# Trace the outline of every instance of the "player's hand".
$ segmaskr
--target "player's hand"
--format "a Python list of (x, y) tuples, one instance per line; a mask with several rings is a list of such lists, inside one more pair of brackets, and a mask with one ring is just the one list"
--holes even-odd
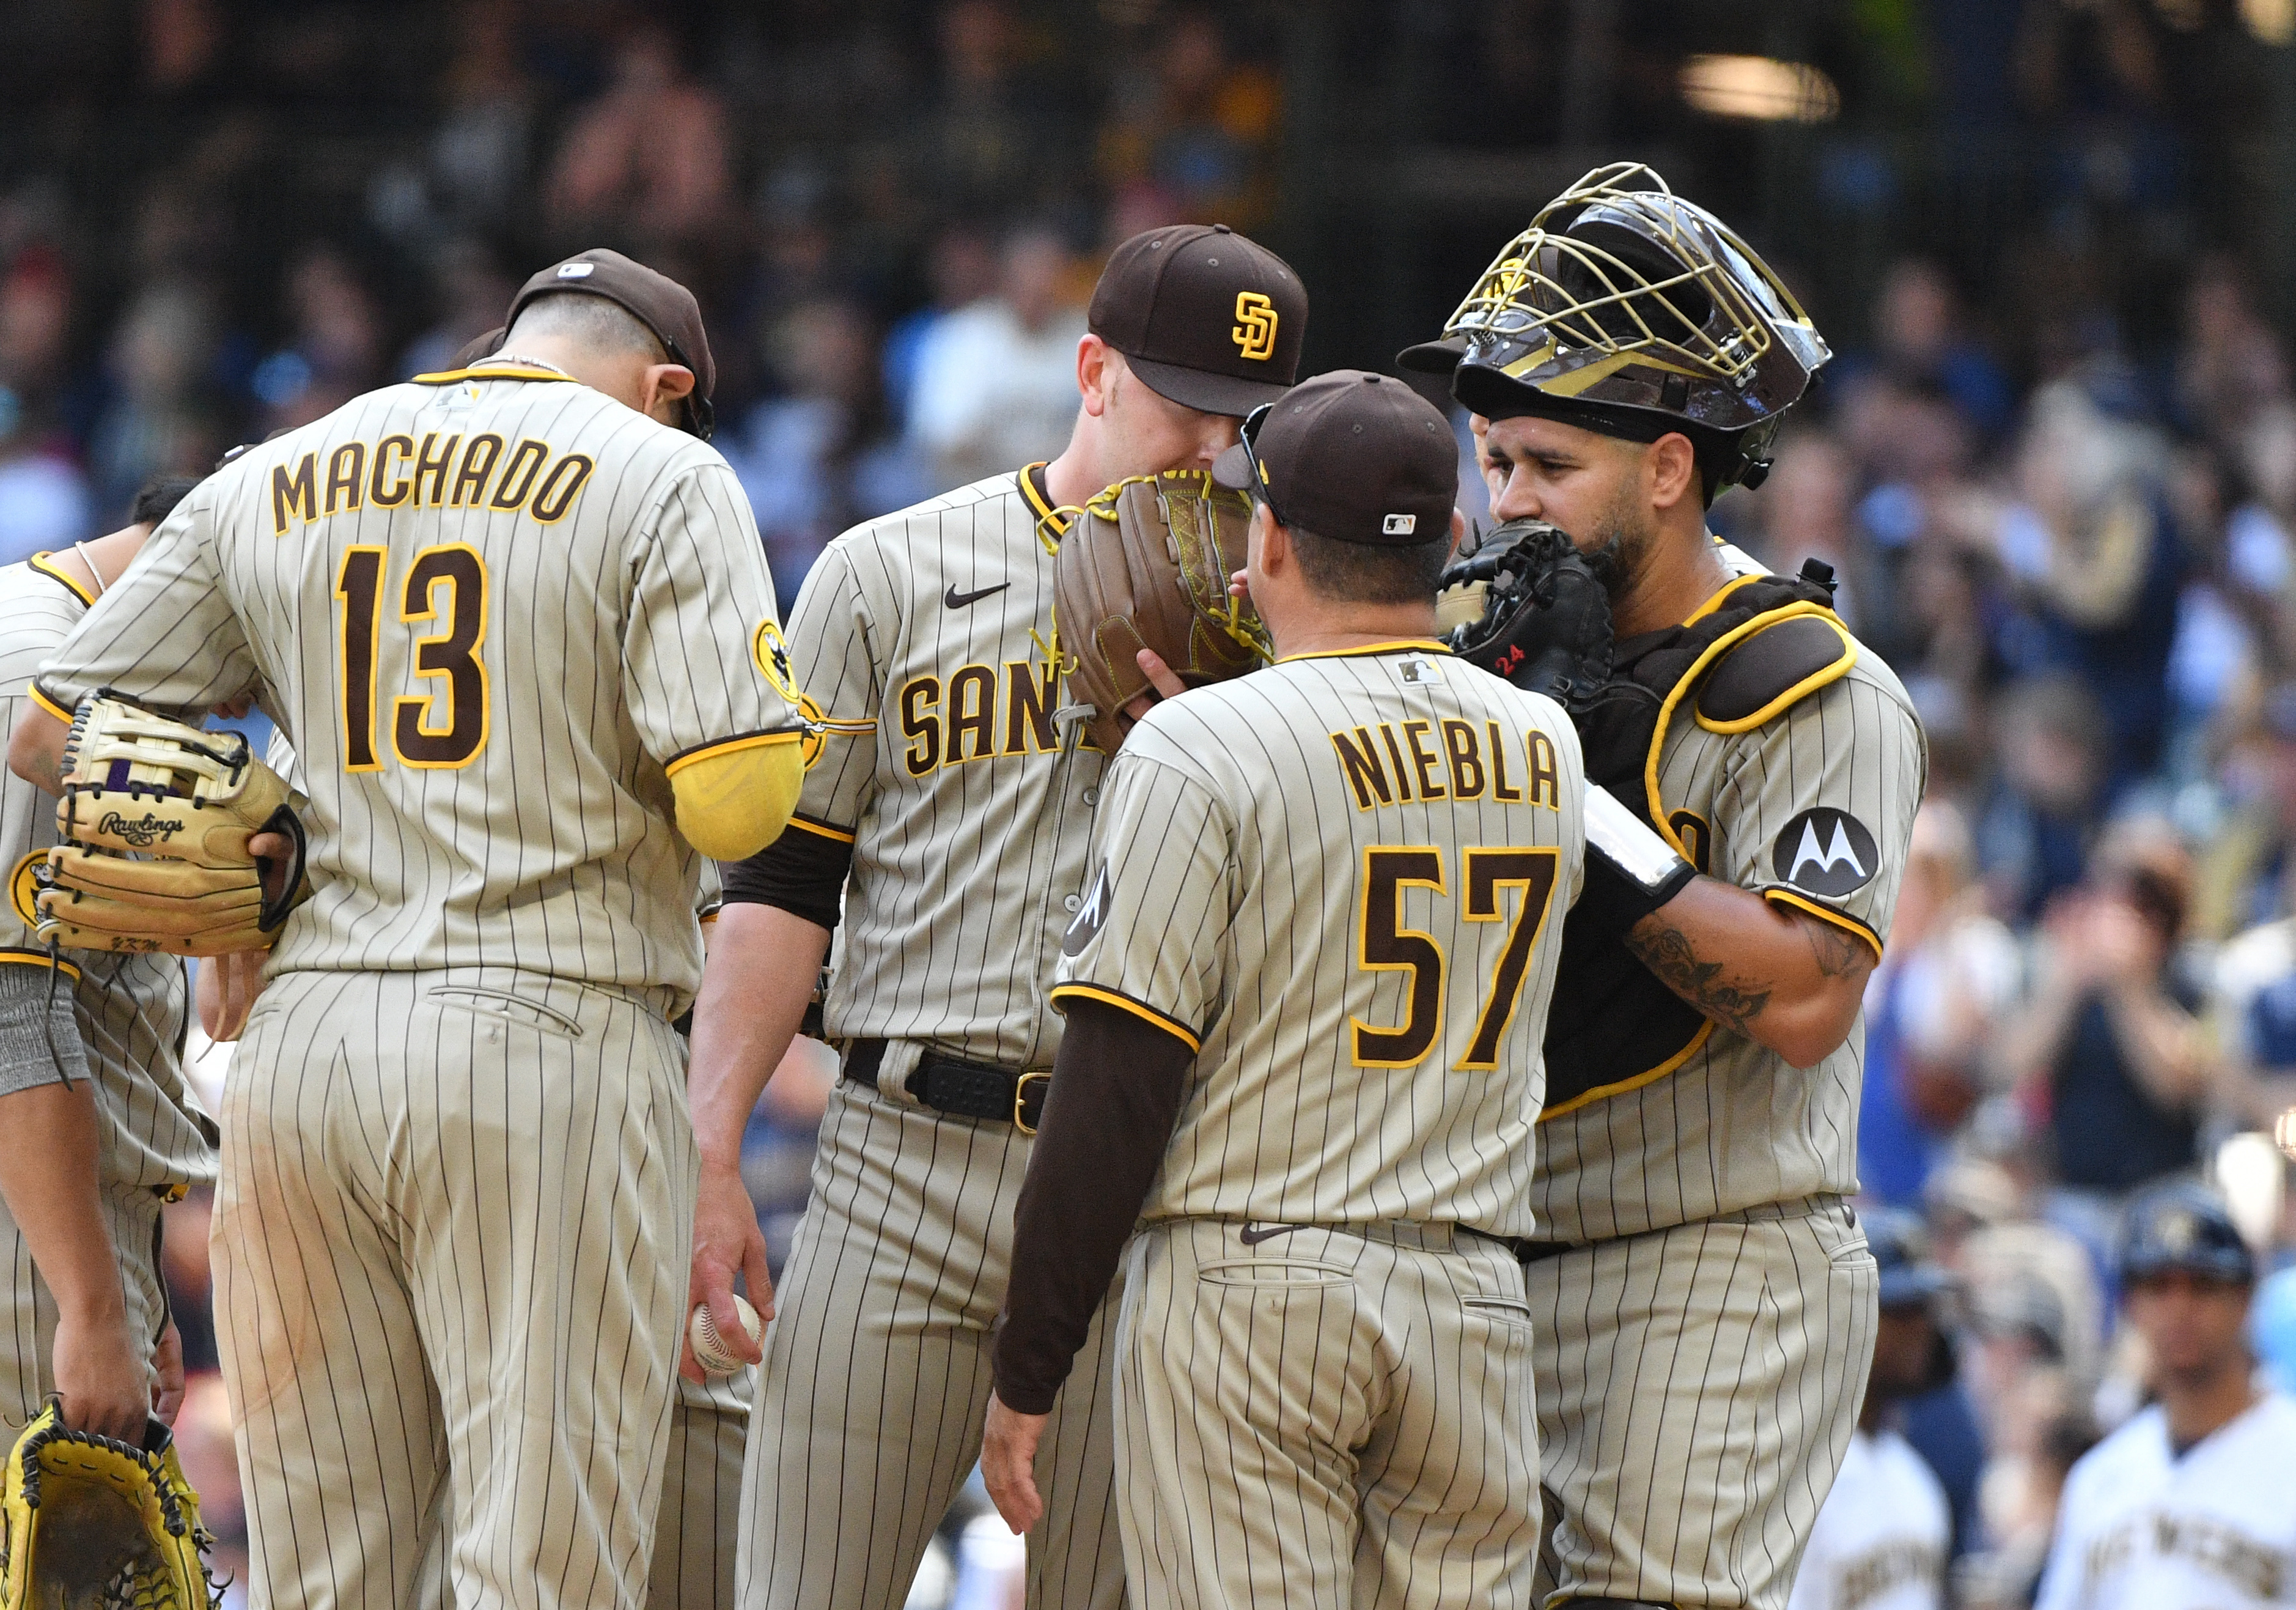
[(234, 1041), (241, 1037), (253, 1005), (263, 988), (263, 966), (269, 952), (259, 950), (229, 953), (203, 959), (199, 966), (196, 987), (198, 1015), (201, 1029), (211, 1040), (220, 1043)]
[(1233, 597), (1242, 600), (1248, 600), (1250, 596), (1249, 578), (1249, 570), (1240, 569), (1232, 573), (1228, 590)]
[[(762, 1324), (772, 1319), (775, 1309), (766, 1241), (737, 1167), (703, 1163), (697, 1206), (687, 1314), (696, 1303), (707, 1304), (720, 1337), (731, 1352), (750, 1363), (762, 1362), (762, 1346), (750, 1339), (734, 1306), (733, 1282), (737, 1272), (746, 1277), (748, 1296)], [(690, 1327), (681, 1336), (680, 1374), (699, 1385), (708, 1378), (693, 1352)]]
[(184, 1399), (187, 1384), (181, 1335), (172, 1317), (168, 1322), (155, 1344), (153, 1362), (157, 1377), (152, 1390), (152, 1414), (164, 1424), (173, 1427)]
[(294, 858), (294, 843), (286, 834), (275, 833), (256, 833), (248, 839), (249, 853), (259, 864), (265, 899), (275, 901), (284, 897), (286, 880)]
[(981, 1460), (984, 1481), (997, 1510), (1012, 1531), (1020, 1535), (1028, 1532), (1043, 1515), (1044, 1506), (1034, 1479), (1033, 1462), (1048, 1416), (1023, 1414), (1005, 1406), (993, 1392), (988, 1410)]
[(1124, 705), (1123, 713), (1132, 722), (1139, 721), (1161, 698), (1176, 696), (1186, 691), (1185, 683), (1153, 650), (1144, 648), (1136, 653), (1136, 662), (1151, 682), (1153, 691), (1141, 693)]
[(145, 1362), (123, 1311), (94, 1320), (60, 1312), (54, 1334), (53, 1364), (62, 1422), (70, 1429), (104, 1435), (140, 1447), (152, 1403)]

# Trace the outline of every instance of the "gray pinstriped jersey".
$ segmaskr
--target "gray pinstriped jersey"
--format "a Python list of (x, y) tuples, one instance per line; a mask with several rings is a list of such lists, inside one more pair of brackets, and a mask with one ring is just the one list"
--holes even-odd
[[(1717, 732), (1685, 714), (1674, 720), (1660, 754), (1658, 791), (1680, 845), (1702, 869), (1880, 945), (1887, 938), (1914, 816), (1926, 784), (1926, 746), (1907, 694), (1888, 666), (1860, 645), (1849, 671), (1751, 731)], [(1743, 1034), (1711, 1027), (1677, 1069), (1625, 1090), (1587, 1097), (1548, 1113), (1539, 1127), (1544, 1162), (1531, 1191), (1544, 1236), (1572, 1242), (1625, 1236), (1822, 1193), (1856, 1193), (1856, 1129), (1863, 1077), (1865, 1025), (1861, 1013), (1845, 1041), (1814, 1068), (1799, 1071)], [(1737, 549), (1724, 547), (1725, 565), (1738, 576), (1763, 569)]]
[(195, 489), (41, 676), (58, 707), (103, 684), (165, 708), (196, 710), (258, 685), (303, 765), (316, 895), (283, 930), (274, 969), (401, 970), (482, 965), (649, 990), (690, 999), (702, 960), (693, 914), (699, 858), (675, 831), (668, 772), (687, 760), (796, 728), (793, 695), (775, 661), (774, 596), (746, 497), (716, 451), (578, 382), (480, 369), (383, 389), (250, 451)]
[[(102, 1133), (98, 1169), (104, 1183), (138, 1189), (161, 1189), (210, 1180), (215, 1174), (214, 1124), (186, 1085), (180, 1062), (187, 1017), (188, 982), (183, 963), (169, 956), (119, 956), (64, 949), (59, 956), (78, 978), (62, 986), (73, 991), (80, 1032), (94, 1085)], [(0, 570), (0, 721), (10, 730), (28, 702), (27, 686), (41, 663), (87, 611), (78, 585), (39, 558)], [(47, 970), (47, 953), (31, 929), (29, 867), (56, 842), (54, 800), (12, 773), (0, 773), (0, 853), (5, 854), (11, 899), (0, 919), (0, 964)]]
[(1095, 836), (1094, 882), (1067, 941), (1055, 998), (1098, 998), (1152, 1021), (1198, 1049), (1168, 1153), (1142, 1214), (1316, 1223), (1447, 1221), (1499, 1235), (1529, 1235), (1535, 1118), (1546, 1089), (1542, 1043), (1566, 911), (1582, 879), (1584, 783), (1578, 738), (1557, 706), (1428, 645), (1400, 644), (1332, 655), (1307, 655), (1160, 704), (1130, 734), (1114, 762)]
[(1013, 1066), (1049, 1066), (1061, 1030), (1044, 997), (1062, 935), (1080, 896), (1089, 824), (1104, 758), (1055, 713), (1062, 704), (1052, 618), (1054, 522), (1021, 472), (996, 476), (845, 532), (817, 561), (793, 610), (788, 642), (794, 679), (832, 725), (791, 826), (853, 844), (839, 961), (824, 1021), (832, 1038), (929, 1039), (956, 1052)]

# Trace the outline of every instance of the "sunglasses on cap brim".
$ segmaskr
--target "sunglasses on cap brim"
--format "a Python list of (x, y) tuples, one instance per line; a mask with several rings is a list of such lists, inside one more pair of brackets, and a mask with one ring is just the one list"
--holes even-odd
[(1251, 495), (1267, 505), (1271, 515), (1278, 524), (1290, 527), (1273, 497), (1268, 475), (1256, 451), (1256, 439), (1275, 405), (1271, 403), (1263, 403), (1253, 408), (1245, 417), (1240, 429), (1239, 438), (1252, 479)]

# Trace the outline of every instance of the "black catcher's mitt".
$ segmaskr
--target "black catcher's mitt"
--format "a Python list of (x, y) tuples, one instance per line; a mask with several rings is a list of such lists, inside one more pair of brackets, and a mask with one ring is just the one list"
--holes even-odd
[(1553, 697), (1568, 707), (1602, 685), (1611, 674), (1612, 634), (1609, 600), (1603, 584), (1564, 533), (1549, 523), (1528, 520), (1506, 522), (1488, 532), (1474, 550), (1443, 571), (1438, 601), (1438, 627), (1456, 653), (1504, 677), (1520, 687)]

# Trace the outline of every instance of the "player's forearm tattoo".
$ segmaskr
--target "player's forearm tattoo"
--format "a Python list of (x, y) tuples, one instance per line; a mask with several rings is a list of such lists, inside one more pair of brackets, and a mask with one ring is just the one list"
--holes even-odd
[(1745, 991), (1721, 979), (1722, 963), (1701, 961), (1686, 935), (1672, 926), (1653, 925), (1647, 919), (1626, 934), (1627, 946), (1668, 986), (1713, 1021), (1741, 1032), (1765, 1009), (1770, 998), (1770, 990)]
[(1872, 956), (1871, 949), (1857, 937), (1823, 923), (1809, 921), (1803, 923), (1820, 975), (1830, 979), (1846, 976), (1866, 969)]

